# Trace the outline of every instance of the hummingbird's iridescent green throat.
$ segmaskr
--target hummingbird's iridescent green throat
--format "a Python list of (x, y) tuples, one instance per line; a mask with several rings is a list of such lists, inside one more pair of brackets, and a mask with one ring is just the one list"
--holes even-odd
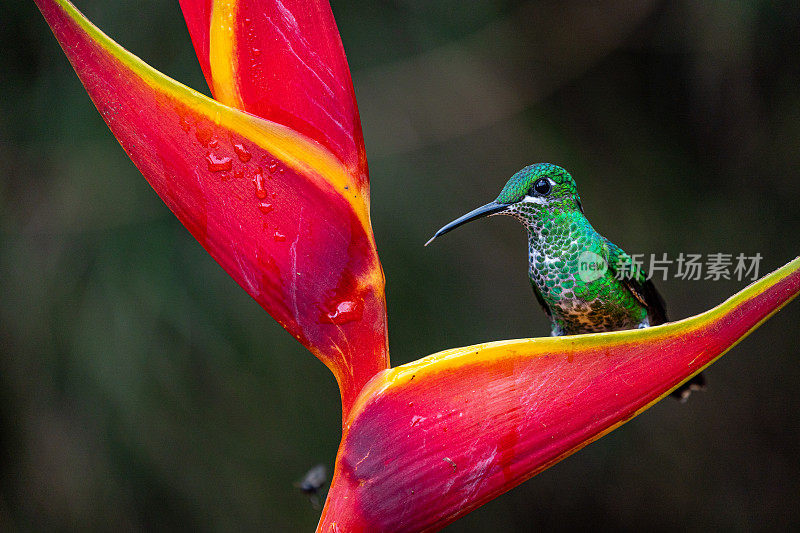
[[(631, 329), (658, 325), (667, 321), (663, 301), (643, 269), (639, 268), (623, 250), (598, 233), (585, 217), (575, 181), (565, 169), (549, 163), (539, 163), (524, 168), (511, 177), (495, 200), (476, 209), (442, 227), (426, 245), (438, 237), (466, 223), (482, 217), (501, 214), (513, 216), (523, 224), (528, 234), (529, 277), (535, 296), (550, 319), (551, 334), (555, 336)], [(698, 376), (676, 394), (685, 398), (690, 391), (702, 387), (702, 377)]]

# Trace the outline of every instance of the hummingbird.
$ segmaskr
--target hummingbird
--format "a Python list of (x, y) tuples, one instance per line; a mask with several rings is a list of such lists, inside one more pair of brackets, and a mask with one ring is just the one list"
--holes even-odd
[[(505, 215), (517, 218), (527, 230), (528, 244), (529, 279), (536, 298), (550, 320), (552, 336), (570, 335), (651, 327), (668, 321), (664, 302), (647, 273), (619, 247), (598, 233), (586, 218), (574, 178), (562, 167), (548, 163), (539, 163), (525, 167), (510, 178), (496, 199), (460, 217), (439, 229), (426, 244), (466, 223), (486, 216)], [(705, 378), (699, 374), (673, 392), (673, 396), (685, 402), (693, 391), (705, 389)]]

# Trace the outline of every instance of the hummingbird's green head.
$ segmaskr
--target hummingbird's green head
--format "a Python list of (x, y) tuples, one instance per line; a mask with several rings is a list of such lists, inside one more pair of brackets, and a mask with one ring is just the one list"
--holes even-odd
[(539, 163), (523, 168), (510, 178), (495, 201), (500, 204), (511, 205), (523, 202), (554, 206), (558, 205), (563, 209), (575, 208), (580, 209), (580, 202), (575, 182), (570, 174), (564, 168), (548, 163)]
[(528, 227), (535, 226), (545, 217), (549, 218), (556, 214), (566, 212), (583, 211), (575, 182), (572, 177), (564, 168), (548, 163), (538, 163), (524, 168), (512, 176), (505, 185), (496, 200), (478, 208), (442, 227), (426, 245), (436, 238), (467, 222), (486, 216), (501, 214), (507, 214), (519, 219)]

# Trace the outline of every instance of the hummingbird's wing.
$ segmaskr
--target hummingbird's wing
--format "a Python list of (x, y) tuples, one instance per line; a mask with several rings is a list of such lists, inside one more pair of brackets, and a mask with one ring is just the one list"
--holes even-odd
[[(642, 267), (634, 263), (631, 257), (615, 244), (604, 238), (605, 243), (608, 248), (608, 267), (611, 272), (647, 310), (650, 326), (660, 325), (668, 321), (665, 303), (652, 281), (647, 278), (647, 274)], [(620, 270), (624, 268), (626, 270), (620, 275)]]
[[(620, 248), (604, 238), (605, 243), (608, 249), (608, 263), (609, 269), (647, 310), (650, 326), (657, 326), (668, 321), (664, 301), (645, 271), (633, 262), (631, 257)], [(705, 390), (705, 377), (701, 372), (672, 392), (671, 396), (684, 403), (693, 391)], [(622, 276), (617, 275), (622, 268), (626, 269)]]

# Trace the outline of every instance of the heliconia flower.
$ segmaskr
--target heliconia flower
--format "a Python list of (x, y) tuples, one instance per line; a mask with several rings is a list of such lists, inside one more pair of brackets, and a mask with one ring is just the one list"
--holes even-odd
[(442, 352), (394, 369), (389, 369), (383, 272), (376, 252), (369, 215), (369, 183), (361, 129), (349, 71), (329, 4), (323, 0), (180, 0), (203, 71), (216, 99), (211, 99), (159, 73), (109, 39), (65, 0), (35, 0), (106, 123), (156, 192), (209, 253), (275, 319), (332, 370), (340, 386), (343, 411), (343, 433), (329, 495), (317, 530), (326, 532), (434, 530), (457, 519), (631, 419), (717, 359), (800, 292), (800, 258), (769, 275), (708, 312), (681, 321), (641, 330), (564, 337), (494, 342)]
[[(35, 0), (98, 109), (123, 148), (166, 204), (222, 267), (285, 328), (332, 370), (339, 384), (345, 413), (363, 385), (377, 372), (388, 367), (384, 281), (369, 218), (369, 184), (360, 127), (350, 75), (328, 2), (278, 1), (253, 13), (263, 2), (227, 1), (181, 2), (210, 83), (223, 101), (262, 115), (264, 119), (209, 98), (159, 73), (115, 43), (89, 22), (66, 0)], [(259, 29), (261, 37), (258, 41), (248, 28)], [(259, 73), (251, 80), (241, 72)]]
[(453, 521), (578, 450), (636, 416), (718, 358), (800, 292), (800, 257), (709, 311), (687, 319), (651, 328), (607, 333), (494, 342), (449, 350), (381, 373), (366, 386), (346, 422), (335, 471), (320, 527), (321, 531), (432, 531)]

